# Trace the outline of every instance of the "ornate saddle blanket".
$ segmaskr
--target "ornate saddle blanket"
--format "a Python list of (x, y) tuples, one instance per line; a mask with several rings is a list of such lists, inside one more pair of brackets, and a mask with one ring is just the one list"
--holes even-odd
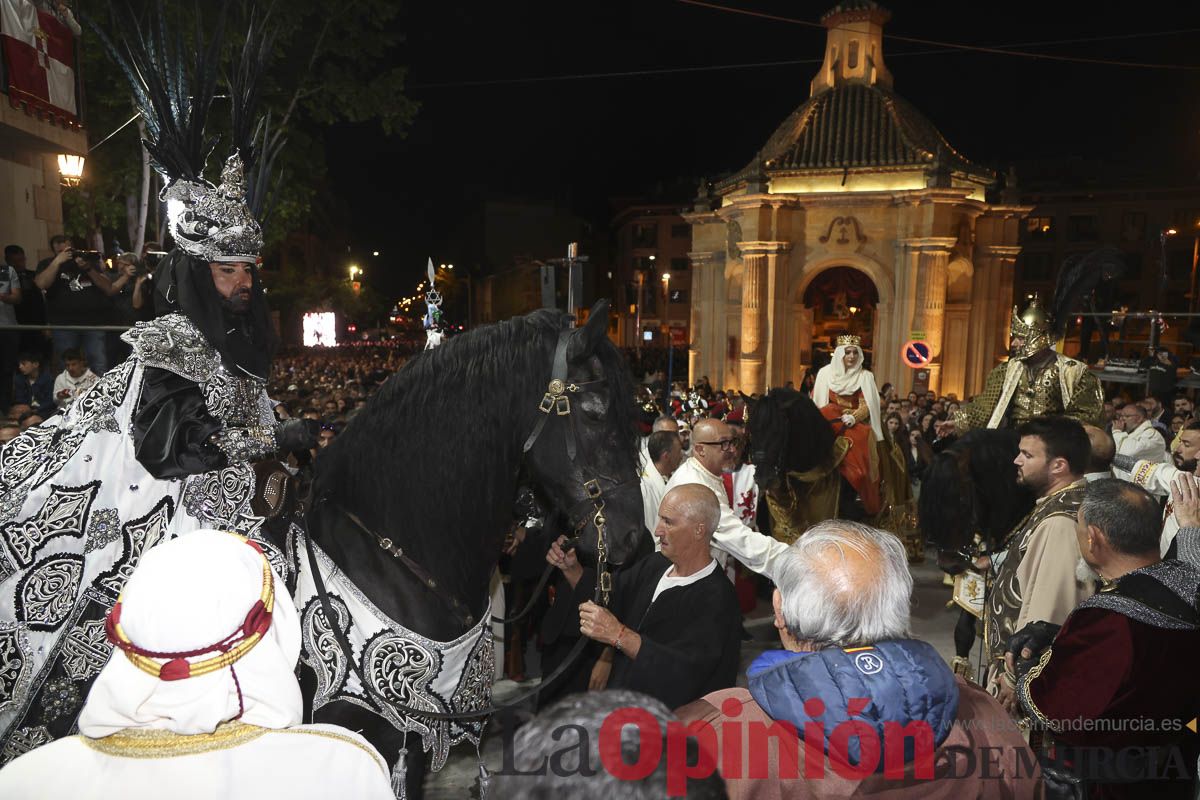
[(477, 625), (452, 642), (432, 641), (388, 618), (341, 571), (318, 547), (314, 547), (336, 621), (349, 641), (362, 674), (372, 683), (373, 695), (366, 692), (328, 625), (309, 570), (301, 528), (292, 524), (289, 535), (289, 551), (298, 555), (295, 565), (297, 577), (295, 601), (301, 615), (302, 661), (316, 673), (317, 688), (313, 703), (313, 712), (325, 705), (340, 700), (365, 708), (389, 721), (399, 731), (419, 734), (424, 750), (431, 754), (431, 770), (438, 771), (444, 766), (450, 747), (466, 740), (478, 746), (483, 720), (447, 721), (410, 716), (375, 701), (375, 695), (406, 706), (438, 713), (452, 713), (482, 709), (490, 705), (494, 663), (489, 607)]

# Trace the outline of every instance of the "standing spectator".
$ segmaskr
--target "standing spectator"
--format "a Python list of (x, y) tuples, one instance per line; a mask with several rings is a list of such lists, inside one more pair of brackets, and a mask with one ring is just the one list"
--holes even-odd
[(1146, 410), (1140, 403), (1128, 403), (1117, 412), (1114, 418), (1112, 435), (1116, 446), (1116, 454), (1129, 457), (1135, 460), (1145, 460), (1154, 463), (1162, 463), (1168, 461), (1168, 454), (1163, 436), (1155, 429), (1147, 415)]
[(53, 397), (54, 381), (48, 373), (43, 371), (40, 356), (35, 353), (23, 353), (18, 358), (18, 367), (19, 375), (15, 376), (13, 383), (13, 405), (26, 407), (23, 411), (33, 410), (44, 417), (54, 413), (56, 409)]
[[(29, 265), (23, 248), (13, 245), (6, 249), (6, 262), (16, 269), (20, 280), (21, 292), (21, 301), (14, 307), (18, 324), (44, 326), (47, 322), (44, 296), (42, 290), (35, 284), (36, 268)], [(47, 364), (51, 355), (49, 332), (45, 330), (33, 331), (21, 331), (19, 352), (39, 352)], [(9, 250), (14, 250), (10, 255)]]
[[(5, 248), (5, 264), (0, 267), (0, 325), (17, 325), (16, 306), (22, 301), (22, 290), (17, 269), (23, 267), (25, 257), (24, 252), (19, 246), (10, 245)], [(20, 344), (20, 331), (0, 330), (0, 408), (7, 408), (11, 403), (14, 376)]]
[[(130, 252), (125, 252), (118, 255), (113, 262), (113, 269), (105, 274), (118, 290), (112, 297), (110, 315), (112, 323), (132, 326), (136, 319), (134, 310), (132, 305), (140, 263), (136, 255)], [(109, 363), (115, 364), (124, 361), (132, 351), (130, 346), (121, 338), (121, 333), (114, 331), (106, 331), (106, 351)]]
[[(1156, 398), (1162, 407), (1170, 407), (1174, 398), (1177, 380), (1178, 360), (1167, 348), (1159, 346), (1155, 349), (1153, 354), (1143, 359), (1140, 366), (1148, 370), (1147, 381), (1147, 393)], [(1168, 419), (1158, 419), (1164, 424), (1170, 423)]]
[(54, 400), (59, 409), (64, 411), (72, 405), (76, 399), (93, 386), (99, 378), (89, 369), (81, 352), (75, 348), (63, 352), (64, 371), (58, 375), (54, 382), (53, 393)]
[(905, 451), (906, 459), (906, 466), (910, 480), (913, 485), (914, 495), (919, 494), (919, 487), (932, 461), (933, 455), (931, 448), (919, 430), (911, 428), (908, 432), (908, 446)]
[(1191, 399), (1183, 394), (1174, 398), (1173, 405), (1173, 414), (1184, 417), (1185, 420), (1190, 419), (1193, 413), (1194, 405)]
[(1169, 428), (1170, 416), (1166, 411), (1161, 401), (1155, 395), (1148, 395), (1137, 403), (1142, 406), (1151, 424), (1163, 437), (1165, 442), (1169, 442), (1171, 438)]
[[(76, 256), (70, 241), (66, 236), (51, 237), (50, 244), (56, 255), (39, 263), (35, 284), (45, 292), (48, 322), (52, 325), (86, 325), (107, 324), (111, 318), (111, 299), (129, 280), (123, 274), (114, 284), (104, 275), (98, 259)], [(107, 364), (104, 331), (52, 330), (56, 353), (72, 348), (82, 348), (92, 371), (99, 376), (104, 373)]]
[(677, 433), (669, 430), (659, 430), (651, 434), (647, 443), (649, 463), (643, 466), (640, 473), (640, 483), (643, 502), (644, 522), (647, 531), (653, 532), (657, 523), (658, 509), (666, 490), (667, 482), (683, 460), (683, 452), (682, 443)]

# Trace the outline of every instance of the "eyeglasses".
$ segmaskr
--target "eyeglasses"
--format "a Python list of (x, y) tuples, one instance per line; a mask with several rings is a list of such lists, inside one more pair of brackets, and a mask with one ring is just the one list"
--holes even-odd
[(729, 438), (711, 442), (695, 442), (694, 444), (719, 447), (723, 451), (731, 451), (737, 447), (739, 440), (735, 438)]

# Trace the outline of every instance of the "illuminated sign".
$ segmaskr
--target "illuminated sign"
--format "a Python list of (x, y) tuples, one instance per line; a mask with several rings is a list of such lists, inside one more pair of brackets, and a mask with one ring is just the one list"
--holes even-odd
[(306, 347), (329, 346), (336, 346), (336, 321), (334, 312), (310, 312), (303, 315), (303, 343)]

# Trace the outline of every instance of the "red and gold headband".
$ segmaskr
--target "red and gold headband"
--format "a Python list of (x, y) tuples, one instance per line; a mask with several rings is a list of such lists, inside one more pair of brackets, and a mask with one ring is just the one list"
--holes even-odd
[[(106, 621), (107, 640), (125, 652), (128, 659), (140, 670), (160, 680), (171, 681), (207, 674), (226, 667), (231, 667), (259, 642), (271, 625), (274, 603), (274, 586), (270, 565), (258, 543), (242, 539), (262, 557), (262, 589), (260, 597), (248, 612), (242, 625), (227, 637), (214, 644), (188, 651), (176, 652), (151, 651), (134, 644), (123, 631), (120, 623), (123, 593), (108, 615)], [(219, 655), (192, 663), (186, 659), (215, 652)]]

